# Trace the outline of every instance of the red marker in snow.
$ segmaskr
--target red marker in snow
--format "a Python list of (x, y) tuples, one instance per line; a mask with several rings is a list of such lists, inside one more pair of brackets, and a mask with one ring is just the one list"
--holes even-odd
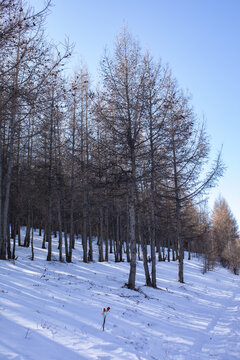
[(104, 319), (103, 317), (103, 322), (102, 329), (104, 332), (105, 323), (107, 314), (110, 310), (110, 307), (106, 307), (108, 308), (103, 308), (102, 312)]

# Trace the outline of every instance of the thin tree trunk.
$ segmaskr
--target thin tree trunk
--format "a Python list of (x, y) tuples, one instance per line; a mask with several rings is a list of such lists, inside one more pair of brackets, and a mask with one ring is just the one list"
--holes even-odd
[(191, 243), (189, 239), (188, 242), (188, 260), (191, 260)]
[(29, 247), (30, 243), (30, 236), (31, 226), (30, 221), (31, 223), (30, 204), (30, 200), (28, 200), (28, 210), (27, 221), (26, 232), (24, 241), (24, 245), (25, 247)]
[(142, 248), (143, 262), (145, 277), (146, 285), (148, 286), (152, 286), (149, 270), (147, 258), (147, 248), (145, 240), (143, 236), (142, 231), (141, 220), (140, 211), (138, 211), (138, 228), (139, 238), (141, 245)]
[(131, 254), (130, 269), (128, 281), (128, 288), (131, 289), (135, 289), (136, 271), (136, 247), (135, 226), (135, 184), (136, 183), (132, 182), (130, 190), (129, 203), (129, 222), (130, 242), (130, 250)]
[(32, 227), (31, 242), (31, 249), (32, 255), (31, 259), (33, 262), (34, 258), (34, 235), (33, 220), (33, 210), (32, 213)]
[(14, 237), (13, 242), (12, 258), (14, 261), (15, 257), (16, 243), (16, 237)]
[(129, 213), (128, 202), (128, 198), (127, 200), (127, 206), (126, 221), (126, 248), (127, 262), (131, 263), (130, 262), (130, 256), (129, 241)]
[(11, 248), (10, 233), (10, 228), (9, 215), (8, 217), (7, 232), (7, 251), (8, 259), (11, 259), (12, 258), (11, 253)]
[(119, 204), (117, 199), (116, 206), (116, 246), (115, 261), (117, 262), (121, 261), (120, 258), (120, 224), (119, 219), (120, 221), (119, 208)]
[(108, 261), (108, 249), (109, 233), (109, 228), (108, 211), (108, 207), (105, 212), (105, 226), (106, 230), (105, 233), (105, 261), (109, 262)]
[[(151, 255), (152, 273), (152, 286), (155, 288), (157, 286), (156, 281), (156, 255), (155, 250), (156, 252), (155, 235), (155, 215), (153, 193), (153, 189), (151, 189), (151, 222), (150, 229), (151, 237)], [(161, 254), (161, 251), (160, 252)]]
[(68, 261), (69, 256), (68, 251), (68, 235), (66, 225), (65, 223), (64, 228), (65, 226), (64, 233), (64, 238), (65, 252), (65, 256), (67, 263)]
[(100, 210), (99, 208), (100, 214), (100, 222), (99, 226), (100, 224), (99, 239), (99, 262), (103, 262), (104, 261), (103, 254), (103, 208), (101, 204), (100, 205)]
[(21, 229), (19, 221), (19, 218), (18, 220), (17, 227), (18, 241), (18, 246), (21, 246)]
[(52, 197), (53, 175), (53, 152), (54, 130), (54, 113), (53, 115), (54, 107), (54, 88), (52, 88), (52, 97), (51, 106), (50, 121), (50, 125), (49, 152), (49, 156), (48, 177), (48, 196), (47, 217), (47, 236), (48, 248), (47, 261), (51, 261), (52, 255), (52, 238), (51, 234), (52, 228)]
[(72, 131), (72, 143), (71, 164), (71, 186), (70, 184), (71, 192), (70, 215), (70, 235), (69, 248), (67, 262), (71, 262), (72, 260), (72, 250), (74, 247), (74, 222), (73, 224), (74, 218), (74, 212), (75, 182), (75, 173), (74, 169), (75, 165), (75, 150), (76, 122), (76, 100), (74, 96), (73, 118)]
[(73, 261), (72, 260), (72, 250), (74, 247), (74, 189), (72, 184), (71, 189), (71, 197), (70, 214), (70, 234), (69, 249), (68, 256), (69, 254), (68, 261), (69, 262)]
[(171, 245), (170, 240), (169, 221), (168, 216), (168, 212), (167, 214), (167, 244), (168, 248), (167, 253), (168, 254), (167, 257), (169, 263), (170, 261), (170, 247)]
[(89, 246), (88, 257), (88, 261), (93, 261), (93, 255), (92, 238), (92, 218), (91, 205), (89, 200), (89, 196), (90, 196), (88, 192), (88, 219), (89, 235)]
[(110, 231), (111, 235), (110, 233), (110, 254), (114, 253), (113, 252), (113, 241), (114, 235), (113, 226), (115, 225), (112, 225), (114, 223), (113, 214), (111, 217), (111, 224), (112, 231)]
[(58, 190), (57, 209), (58, 219), (59, 237), (59, 247), (58, 245), (59, 251), (59, 261), (62, 262), (63, 262), (62, 249), (62, 241), (63, 243), (62, 236), (62, 222), (61, 205), (61, 200), (60, 196), (61, 196), (59, 191)]
[(178, 245), (178, 252), (179, 250), (178, 258), (179, 262), (178, 271), (178, 280), (180, 283), (184, 283), (183, 271), (183, 267), (184, 251), (182, 235), (181, 228), (181, 222), (180, 207), (180, 203), (178, 198), (176, 196), (176, 208), (177, 226)]
[(44, 230), (44, 232), (42, 244), (42, 249), (46, 249), (46, 245), (47, 233), (47, 225), (45, 225)]
[(88, 257), (87, 240), (87, 191), (84, 185), (83, 196), (83, 226), (82, 237), (83, 255), (83, 262), (87, 263), (88, 261)]
[(49, 216), (48, 217), (46, 240), (48, 243), (48, 248), (47, 261), (51, 261), (52, 255), (52, 236), (51, 232), (52, 222), (52, 200), (50, 196), (48, 203), (48, 212)]
[(3, 240), (1, 246), (0, 258), (2, 259), (6, 259), (6, 254), (8, 239), (8, 222), (9, 206), (10, 194), (11, 176), (12, 170), (13, 154), (14, 134), (14, 130), (12, 127), (10, 130), (11, 135), (10, 137), (9, 156), (8, 167), (6, 181), (5, 199), (3, 209)]
[(122, 258), (123, 252), (123, 240), (122, 233), (121, 218), (121, 209), (119, 209), (119, 261), (122, 262), (123, 260), (123, 256)]

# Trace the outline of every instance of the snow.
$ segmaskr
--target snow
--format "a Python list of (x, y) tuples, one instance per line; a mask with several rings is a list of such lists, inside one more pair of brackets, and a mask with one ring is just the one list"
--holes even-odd
[[(162, 262), (157, 264), (157, 277), (158, 289), (144, 287), (144, 275), (142, 263), (137, 263), (137, 286), (139, 291), (133, 291), (123, 287), (128, 278), (129, 266), (127, 262), (115, 263), (112, 256), (108, 263), (97, 263), (97, 248), (95, 244), (95, 262), (87, 264), (82, 262), (81, 240), (77, 240), (72, 263), (46, 262), (47, 250), (41, 249), (41, 239), (36, 231), (34, 235), (35, 251), (35, 261), (30, 260), (31, 248), (16, 247), (18, 259), (14, 262), (10, 261), (0, 261), (0, 360), (79, 360), (83, 359), (106, 360), (163, 360), (167, 359), (182, 360), (203, 360), (207, 359), (228, 360), (240, 360), (240, 313), (239, 309), (240, 299), (240, 280), (226, 269), (218, 268), (214, 271), (202, 274), (202, 262), (195, 258), (190, 261), (185, 260), (185, 284), (177, 283), (177, 262)], [(105, 331), (102, 331), (103, 314), (101, 309), (110, 306), (111, 309), (106, 318)], [(58, 259), (57, 242), (54, 238), (54, 258)]]

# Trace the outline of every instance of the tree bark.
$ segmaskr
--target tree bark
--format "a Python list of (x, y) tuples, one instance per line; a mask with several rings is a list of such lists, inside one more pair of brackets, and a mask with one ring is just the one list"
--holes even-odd
[(105, 215), (105, 229), (106, 227), (105, 236), (105, 261), (109, 262), (108, 261), (108, 250), (109, 234), (109, 225), (108, 212), (108, 208), (106, 208)]
[(87, 191), (84, 185), (83, 194), (83, 226), (82, 237), (83, 255), (83, 262), (87, 263), (88, 261), (88, 257), (87, 240)]
[(104, 261), (103, 254), (103, 208), (101, 204), (100, 203), (99, 216), (100, 223), (99, 226), (99, 262), (103, 262)]
[(59, 261), (62, 262), (63, 262), (62, 249), (62, 241), (63, 243), (62, 236), (62, 222), (61, 205), (61, 197), (59, 190), (57, 196), (58, 197), (57, 202), (57, 209), (58, 219), (59, 237)]
[(152, 286), (152, 284), (150, 275), (149, 271), (147, 255), (147, 249), (146, 242), (143, 236), (142, 232), (141, 221), (140, 210), (138, 210), (138, 229), (139, 237), (141, 245), (143, 258), (143, 262), (145, 277), (146, 285), (148, 286)]
[(128, 281), (128, 288), (131, 289), (135, 289), (136, 271), (136, 247), (135, 226), (135, 184), (134, 181), (131, 185), (130, 191), (129, 202), (129, 222), (130, 242), (130, 252), (131, 254), (130, 269)]

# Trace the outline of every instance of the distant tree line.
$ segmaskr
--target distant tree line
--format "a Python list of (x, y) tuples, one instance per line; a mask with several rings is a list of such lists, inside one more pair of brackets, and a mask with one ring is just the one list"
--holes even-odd
[[(183, 282), (183, 266), (184, 250), (209, 254), (210, 222), (205, 209), (198, 206), (199, 196), (214, 185), (224, 171), (219, 153), (211, 166), (208, 164), (210, 148), (204, 125), (199, 122), (190, 103), (190, 99), (178, 86), (168, 66), (154, 60), (148, 52), (144, 53), (125, 28), (117, 38), (113, 55), (105, 52), (101, 64), (102, 81), (96, 89), (92, 88), (87, 68), (83, 66), (68, 79), (64, 73), (65, 63), (71, 55), (71, 46), (67, 43), (62, 51), (46, 40), (44, 33), (44, 22), (50, 3), (41, 11), (37, 13), (30, 7), (22, 6), (21, 0), (0, 0), (0, 169), (0, 259), (14, 258), (16, 246), (32, 246), (32, 259), (34, 259), (33, 228), (39, 228), (43, 236), (42, 248), (47, 248), (47, 260), (52, 261), (52, 235), (59, 233), (59, 261), (71, 262), (77, 234), (82, 236), (83, 262), (93, 261), (93, 236), (98, 238), (99, 261), (108, 261), (108, 253), (114, 253), (115, 261), (124, 261), (124, 256), (131, 265), (127, 285), (130, 289), (135, 289), (136, 265), (137, 258), (142, 258), (147, 285), (156, 287), (156, 261), (179, 260), (178, 281)], [(22, 225), (26, 226), (26, 235), (22, 239), (20, 229)], [(151, 250), (147, 251), (148, 244)]]
[(211, 231), (208, 240), (205, 244), (204, 252), (205, 256), (204, 272), (210, 270), (214, 268), (215, 264), (220, 262), (223, 266), (232, 269), (233, 273), (237, 275), (239, 274), (240, 258), (240, 240), (238, 226), (236, 220), (231, 211), (225, 199), (220, 196), (215, 202), (212, 215), (211, 222)]

